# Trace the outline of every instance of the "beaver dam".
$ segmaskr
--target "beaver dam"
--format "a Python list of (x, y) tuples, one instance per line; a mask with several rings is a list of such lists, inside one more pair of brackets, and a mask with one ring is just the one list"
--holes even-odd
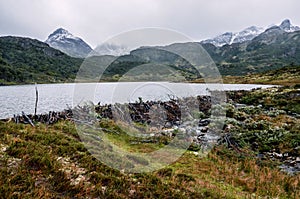
[[(24, 113), (0, 122), (0, 193), (5, 198), (21, 197), (40, 198), (54, 198), (58, 197), (77, 198), (139, 198), (143, 197), (201, 198), (240, 198), (263, 197), (296, 198), (300, 197), (299, 182), (300, 132), (299, 90), (292, 87), (282, 87), (244, 91), (227, 92), (227, 101), (214, 106), (212, 98), (205, 95), (182, 100), (173, 98), (165, 101), (144, 101), (140, 99), (133, 103), (121, 104), (86, 104), (59, 112), (52, 111), (46, 114), (30, 115)], [(124, 169), (117, 170), (96, 159), (94, 151), (86, 148), (82, 141), (99, 144), (105, 139), (133, 154), (118, 154), (110, 155), (112, 148), (108, 145), (100, 145), (101, 151), (116, 163), (129, 169), (135, 166), (143, 168), (152, 164), (147, 159), (133, 155), (138, 152), (147, 154), (162, 149), (180, 135), (190, 143), (187, 149), (175, 162), (154, 171), (145, 173), (127, 173)], [(79, 130), (86, 130), (88, 136), (79, 136)], [(144, 136), (136, 136), (136, 128)], [(205, 157), (203, 151), (207, 151)]]
[[(300, 171), (299, 113), (289, 109), (291, 104), (282, 105), (282, 98), (278, 99), (278, 95), (283, 96), (288, 100), (292, 98), (292, 103), (298, 103), (299, 97), (296, 92), (300, 92), (289, 88), (269, 88), (267, 89), (258, 89), (251, 91), (233, 91), (227, 92), (227, 100), (214, 106), (213, 115), (212, 110), (212, 97), (204, 95), (195, 98), (171, 99), (167, 101), (144, 101), (140, 97), (135, 103), (119, 104), (103, 104), (99, 103), (95, 105), (91, 103), (57, 112), (50, 111), (48, 114), (32, 115), (23, 114), (15, 116), (9, 120), (19, 123), (31, 124), (33, 126), (37, 123), (53, 124), (62, 120), (69, 120), (74, 122), (87, 123), (93, 123), (108, 119), (116, 122), (120, 121), (128, 125), (133, 126), (138, 130), (142, 128), (147, 134), (144, 139), (140, 139), (137, 141), (133, 139), (132, 143), (141, 143), (157, 142), (157, 137), (162, 137), (167, 136), (169, 140), (176, 136), (176, 132), (183, 131), (186, 133), (191, 144), (189, 149), (197, 152), (211, 147), (216, 144), (224, 144), (241, 155), (254, 156), (258, 161), (271, 160), (283, 170), (293, 175)], [(244, 152), (245, 148), (250, 148), (251, 152)], [(262, 97), (263, 96), (269, 100), (265, 101)]]

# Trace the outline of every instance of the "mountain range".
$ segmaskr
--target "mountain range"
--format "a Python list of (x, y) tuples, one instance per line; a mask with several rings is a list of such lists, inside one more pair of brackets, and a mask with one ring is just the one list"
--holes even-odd
[(227, 44), (223, 46), (219, 47), (209, 43), (203, 44), (202, 45), (213, 59), (222, 75), (246, 75), (244, 74), (263, 72), (269, 70), (278, 69), (287, 65), (300, 65), (300, 31), (287, 32), (276, 26), (273, 26), (251, 40), (239, 43)]
[(251, 26), (239, 32), (227, 32), (211, 39), (204, 40), (200, 43), (210, 43), (218, 47), (224, 46), (224, 45), (228, 44), (230, 45), (234, 43), (241, 43), (247, 41), (249, 41), (253, 39), (265, 31), (270, 28), (275, 28), (277, 27), (286, 32), (292, 32), (300, 30), (300, 27), (292, 25), (289, 19), (286, 19), (278, 26), (275, 25), (268, 28), (259, 27), (255, 26)]
[[(285, 19), (280, 25), (269, 26), (268, 28), (259, 27), (255, 26), (251, 26), (239, 32), (227, 32), (211, 39), (204, 40), (199, 43), (204, 44), (210, 43), (217, 47), (221, 47), (225, 45), (230, 45), (236, 43), (240, 43), (250, 41), (270, 28), (275, 28), (277, 27), (286, 32), (292, 32), (300, 30), (300, 27), (292, 25), (289, 19)], [(83, 58), (88, 56), (92, 49), (89, 45), (80, 38), (73, 35), (63, 28), (59, 28), (49, 35), (47, 40), (45, 42), (49, 44), (50, 46), (59, 50), (71, 56)], [(129, 54), (130, 49), (125, 46), (118, 45), (109, 43), (105, 43), (98, 46), (95, 50), (98, 55), (109, 55), (118, 56), (122, 55)]]
[[(167, 46), (153, 47), (141, 47), (130, 51), (126, 46), (120, 46), (112, 44), (103, 44), (96, 49), (98, 54), (93, 54), (90, 46), (81, 39), (73, 35), (66, 30), (61, 28), (51, 33), (45, 43), (35, 39), (10, 36), (0, 37), (0, 84), (19, 83), (32, 83), (59, 82), (70, 81), (75, 78), (77, 72), (81, 64), (88, 61), (92, 63), (86, 74), (97, 77), (100, 71), (95, 70), (98, 61), (102, 61), (110, 64), (104, 74), (104, 81), (118, 80), (118, 78), (125, 74), (136, 66), (145, 65), (156, 68), (151, 71), (158, 71), (160, 66), (165, 65), (179, 72), (189, 79), (198, 78), (199, 76), (191, 64), (181, 57), (176, 56), (171, 52), (176, 52), (181, 49), (188, 49), (190, 43), (171, 44)], [(285, 20), (279, 25), (263, 29), (252, 26), (238, 33), (227, 33), (213, 39), (199, 42), (211, 57), (222, 75), (242, 75), (262, 72), (275, 69), (281, 68), (288, 65), (300, 65), (300, 28), (291, 24), (289, 20)], [(87, 55), (91, 55), (91, 57), (86, 58)]]

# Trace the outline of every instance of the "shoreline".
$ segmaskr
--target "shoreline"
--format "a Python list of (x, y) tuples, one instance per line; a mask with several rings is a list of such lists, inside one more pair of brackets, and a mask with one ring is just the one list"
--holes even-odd
[[(228, 91), (229, 96), (227, 99), (232, 102), (222, 105), (226, 110), (226, 121), (224, 124), (223, 130), (220, 135), (223, 133), (233, 136), (234, 140), (244, 139), (248, 140), (249, 136), (247, 133), (254, 133), (252, 136), (260, 132), (270, 132), (266, 134), (263, 142), (257, 146), (252, 144), (258, 142), (256, 141), (249, 145), (255, 151), (259, 149), (258, 158), (260, 160), (266, 158), (270, 160), (278, 161), (283, 163), (282, 169), (288, 172), (296, 168), (295, 173), (300, 172), (300, 165), (298, 165), (300, 154), (300, 150), (296, 148), (288, 149), (288, 151), (299, 150), (296, 156), (284, 155), (287, 149), (279, 149), (275, 144), (274, 146), (267, 144), (271, 138), (278, 139), (278, 143), (285, 140), (280, 137), (271, 137), (277, 136), (278, 132), (285, 132), (286, 121), (293, 121), (296, 125), (300, 120), (300, 113), (294, 114), (293, 112), (285, 111), (276, 107), (257, 103), (244, 104), (239, 101), (244, 99), (247, 103), (247, 98), (252, 99), (252, 95), (256, 95), (259, 100), (260, 96), (269, 95), (275, 95), (284, 91), (284, 95), (293, 94), (293, 90), (283, 87), (276, 87), (265, 89), (257, 89), (250, 91)], [(157, 101), (144, 101), (120, 105), (119, 110), (123, 106), (129, 105), (130, 116), (132, 121), (137, 124), (159, 126), (156, 130), (160, 135), (162, 132), (169, 133), (171, 137), (174, 130), (180, 129), (184, 131), (190, 128), (189, 123), (185, 124), (182, 120), (179, 110), (176, 100), (167, 102)], [(214, 129), (206, 128), (212, 125), (211, 120), (209, 115), (205, 116), (211, 108), (208, 101), (201, 97), (204, 103), (198, 102), (199, 112), (201, 116), (197, 120), (198, 126), (191, 129), (194, 132), (193, 139), (194, 146), (196, 150), (201, 148), (201, 143), (203, 144), (209, 135), (214, 133)], [(111, 113), (114, 105), (99, 105), (94, 105), (96, 116), (93, 116), (99, 121), (104, 118), (113, 119), (115, 113)], [(166, 108), (168, 117), (163, 120), (157, 118), (152, 121), (148, 111), (155, 106), (161, 106)], [(72, 117), (66, 117), (62, 110), (63, 114), (52, 112), (42, 115), (36, 117), (41, 118), (47, 118), (43, 123), (49, 123), (50, 113), (58, 118), (51, 119), (54, 123), (64, 118), (71, 121)], [(197, 103), (197, 97), (194, 97), (189, 103)], [(240, 131), (248, 132), (240, 137)], [(81, 107), (80, 110), (90, 110), (86, 107)], [(246, 121), (248, 117), (253, 118), (253, 120)], [(236, 147), (233, 145), (229, 144), (228, 147)], [(300, 92), (297, 88), (294, 92)], [(290, 152), (286, 154), (292, 154), (296, 152)], [(244, 129), (246, 124), (248, 130)], [(154, 123), (160, 121), (164, 123)], [(279, 121), (281, 126), (277, 126)], [(29, 124), (32, 122), (24, 121)], [(169, 130), (163, 131), (164, 128)], [(258, 140), (263, 138), (257, 137)], [(32, 114), (29, 118), (33, 118)], [(293, 129), (293, 126), (288, 127)], [(262, 120), (258, 118), (265, 118)], [(119, 118), (124, 117), (121, 115)], [(86, 114), (90, 114), (88, 111)]]

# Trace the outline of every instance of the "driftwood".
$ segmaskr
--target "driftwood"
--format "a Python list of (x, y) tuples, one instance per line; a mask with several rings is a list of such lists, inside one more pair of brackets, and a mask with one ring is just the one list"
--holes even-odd
[(209, 113), (209, 109), (210, 110), (212, 106), (211, 97), (209, 96), (198, 96), (197, 99), (199, 103), (199, 110), (201, 111), (206, 115), (210, 114)]
[[(139, 102), (131, 103), (120, 105), (119, 104), (113, 105), (109, 104), (101, 105), (99, 102), (95, 107), (95, 111), (98, 115), (98, 119), (106, 118), (111, 119), (120, 119), (126, 121), (130, 119), (131, 121), (143, 124), (150, 124), (150, 122), (152, 126), (161, 126), (165, 127), (167, 123), (171, 125), (178, 125), (181, 120), (181, 112), (180, 107), (178, 101), (172, 99), (168, 101), (164, 102), (160, 101), (149, 101), (143, 102), (141, 98), (139, 98)], [(130, 118), (124, 118), (127, 111)], [(160, 108), (163, 109), (164, 114), (162, 114)], [(87, 112), (84, 109), (83, 112)], [(160, 124), (156, 124), (159, 122), (160, 120)], [(114, 116), (113, 113), (113, 108), (114, 110)]]
[(34, 115), (35, 117), (37, 112), (38, 98), (38, 92), (37, 85), (35, 84), (36, 97), (35, 106), (35, 110)]
[(23, 112), (22, 111), (22, 115), (14, 115), (13, 119), (12, 120), (16, 123), (30, 124), (32, 126), (36, 126), (33, 124), (39, 122), (37, 123), (53, 124), (61, 120), (71, 120), (73, 115), (72, 114), (72, 110), (70, 109), (69, 109), (59, 112), (50, 111), (49, 113), (45, 114), (34, 115), (30, 114), (28, 115)]
[(111, 119), (113, 118), (112, 111), (112, 105), (110, 104), (108, 105), (106, 104), (102, 106), (100, 105), (100, 101), (97, 106), (95, 108), (95, 112), (98, 113), (100, 118), (107, 118)]
[(30, 118), (22, 111), (22, 117), (24, 118), (24, 122), (28, 123), (32, 126), (34, 127), (35, 126)]
[[(177, 100), (172, 99), (170, 100), (165, 102), (159, 101), (148, 101), (144, 102), (140, 100), (140, 102), (133, 103), (129, 103), (128, 107), (132, 121), (145, 124), (144, 123), (148, 124), (156, 122), (162, 120), (158, 118), (150, 118), (153, 117), (153, 114), (150, 113), (150, 109), (153, 112), (158, 111), (157, 109), (161, 107), (165, 112), (164, 124), (159, 124), (165, 128), (167, 124), (171, 125), (171, 126), (180, 124), (181, 118), (181, 112), (179, 104)], [(159, 114), (161, 115), (156, 115), (156, 117), (163, 117), (163, 115)], [(156, 125), (160, 125), (158, 124), (153, 124)]]

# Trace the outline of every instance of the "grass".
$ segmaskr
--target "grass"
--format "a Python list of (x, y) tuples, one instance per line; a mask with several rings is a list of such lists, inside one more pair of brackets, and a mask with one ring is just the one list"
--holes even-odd
[(287, 66), (280, 69), (257, 74), (253, 74), (244, 76), (224, 76), (223, 79), (224, 83), (229, 83), (256, 84), (262, 84), (281, 85), (290, 86), (300, 84), (300, 66)]
[[(222, 82), (228, 84), (257, 84), (278, 85), (282, 85), (289, 86), (300, 85), (300, 66), (287, 66), (280, 69), (268, 71), (263, 73), (251, 74), (243, 76), (234, 76), (228, 75), (222, 76)], [(216, 80), (207, 78), (205, 79), (201, 78), (203, 79), (192, 80), (191, 82), (196, 83), (211, 83), (215, 82), (220, 84), (221, 80), (215, 79)]]
[[(299, 187), (300, 176), (289, 176), (281, 172), (276, 168), (259, 165), (254, 158), (238, 155), (233, 151), (221, 146), (216, 148), (206, 156), (201, 158), (188, 151), (174, 163), (160, 170), (148, 173), (134, 174), (129, 174), (110, 168), (93, 157), (81, 143), (74, 124), (70, 122), (64, 121), (51, 126), (40, 124), (35, 128), (28, 125), (0, 122), (0, 141), (1, 145), (0, 160), (0, 188), (1, 198), (84, 198), (88, 197), (111, 198), (252, 198), (259, 197), (296, 198), (300, 196)], [(136, 145), (129, 145), (131, 139), (121, 132), (119, 136), (110, 134), (109, 139), (115, 143), (125, 145), (126, 150), (149, 152), (162, 146), (161, 142)], [(111, 128), (116, 128), (114, 123), (106, 121)]]
[[(199, 156), (193, 151), (188, 150), (176, 161), (158, 170), (146, 173), (126, 173), (122, 170), (117, 170), (104, 164), (93, 156), (90, 152), (105, 153), (115, 163), (120, 165), (133, 162), (141, 167), (145, 167), (149, 164), (149, 160), (130, 154), (133, 153), (149, 153), (162, 148), (172, 140), (169, 136), (165, 136), (146, 138), (138, 138), (130, 136), (136, 134), (137, 128), (146, 130), (146, 126), (141, 125), (133, 126), (127, 126), (110, 120), (102, 119), (98, 125), (105, 131), (91, 130), (87, 131), (92, 137), (80, 136), (74, 123), (67, 121), (62, 121), (53, 125), (36, 124), (36, 127), (8, 122), (0, 122), (0, 198), (163, 198), (300, 198), (300, 174), (291, 176), (280, 171), (274, 161), (259, 159), (255, 157), (258, 152), (268, 151), (274, 148), (282, 153), (289, 152), (298, 147), (300, 143), (299, 130), (299, 118), (290, 115), (300, 114), (299, 99), (299, 78), (298, 67), (293, 73), (294, 68), (287, 69), (287, 75), (279, 71), (276, 77), (272, 71), (263, 76), (257, 75), (248, 76), (242, 80), (251, 83), (273, 83), (292, 85), (284, 87), (241, 93), (235, 97), (236, 102), (255, 106), (236, 109), (231, 105), (227, 105), (227, 116), (229, 120), (225, 123), (232, 126), (231, 133), (243, 148), (238, 152), (223, 145), (219, 145), (213, 148), (207, 155)], [(111, 153), (113, 147), (102, 143), (102, 138), (128, 152), (124, 155)], [(251, 144), (255, 141), (259, 145), (257, 151), (251, 149)], [(88, 151), (81, 141), (83, 140), (91, 146)], [(230, 77), (226, 81), (237, 81), (237, 79)], [(294, 80), (287, 78), (290, 74)], [(243, 83), (241, 80), (235, 83)]]

